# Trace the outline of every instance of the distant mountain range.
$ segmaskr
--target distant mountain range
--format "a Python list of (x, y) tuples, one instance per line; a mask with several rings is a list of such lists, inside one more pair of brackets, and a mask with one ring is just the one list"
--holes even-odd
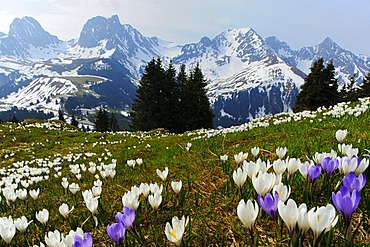
[(91, 18), (83, 27), (78, 39), (63, 41), (45, 31), (37, 21), (30, 17), (17, 18), (11, 24), (8, 34), (0, 33), (0, 110), (5, 111), (14, 106), (31, 110), (51, 112), (57, 116), (57, 111), (61, 108), (72, 114), (79, 113), (81, 120), (90, 112), (101, 106), (105, 106), (120, 112), (126, 116), (132, 104), (137, 86), (146, 64), (153, 58), (161, 57), (165, 64), (172, 60), (175, 65), (185, 64), (189, 69), (199, 62), (208, 83), (207, 90), (215, 115), (214, 126), (227, 126), (240, 124), (261, 116), (290, 111), (306, 75), (310, 72), (309, 68), (317, 59), (322, 58), (326, 61), (332, 60), (340, 83), (348, 83), (350, 77), (355, 74), (359, 84), (370, 69), (370, 57), (355, 54), (340, 47), (328, 37), (320, 44), (295, 50), (291, 49), (289, 45), (275, 37), (263, 38), (251, 28), (226, 30), (213, 38), (203, 37), (199, 42), (181, 45), (162, 40), (156, 37), (146, 37), (130, 25), (121, 23), (117, 15), (107, 18), (99, 16)]

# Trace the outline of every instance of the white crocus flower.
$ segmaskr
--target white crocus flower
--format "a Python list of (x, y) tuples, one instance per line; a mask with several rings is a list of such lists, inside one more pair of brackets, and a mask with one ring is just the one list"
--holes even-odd
[(228, 155), (224, 154), (226, 155), (222, 155), (221, 154), (220, 159), (222, 162), (226, 162), (228, 159)]
[(69, 211), (69, 206), (67, 204), (63, 203), (59, 208), (59, 212), (64, 218), (68, 218), (68, 217), (70, 213), (74, 208), (74, 206), (72, 206), (72, 207)]
[(265, 173), (265, 172), (269, 172), (268, 171), (272, 165), (268, 159), (267, 162), (263, 161), (259, 158), (256, 162), (256, 165), (258, 165), (260, 170), (261, 171)]
[(97, 213), (97, 209), (99, 204), (98, 197), (97, 197), (90, 199), (90, 198), (86, 200), (85, 199), (85, 204), (86, 206), (93, 215), (95, 215)]
[(150, 190), (152, 194), (158, 193), (161, 194), (163, 190), (163, 185), (159, 186), (158, 185), (157, 183), (152, 184), (151, 182), (150, 186)]
[(13, 238), (16, 232), (16, 228), (14, 224), (5, 224), (0, 227), (0, 234), (3, 240), (9, 245)]
[(182, 182), (181, 180), (177, 182), (173, 181), (171, 182), (171, 186), (173, 190), (176, 194), (179, 194), (181, 190), (182, 186)]
[(142, 158), (137, 158), (136, 161), (137, 166), (138, 165), (142, 165), (143, 161)]
[(172, 219), (172, 227), (169, 222), (166, 223), (165, 230), (165, 234), (168, 240), (173, 243), (177, 246), (180, 246), (183, 236), (184, 233), (189, 220), (188, 216), (185, 220), (185, 216), (184, 215), (180, 221), (177, 216), (174, 216)]
[(158, 169), (156, 170), (157, 174), (161, 179), (161, 180), (165, 182), (167, 178), (168, 174), (168, 167), (164, 167), (166, 168), (162, 171), (161, 171)]
[(79, 185), (76, 183), (72, 183), (70, 184), (69, 185), (69, 190), (70, 190), (72, 194), (76, 194), (80, 189)]
[(257, 175), (260, 170), (260, 166), (259, 163), (261, 162), (254, 163), (256, 162), (250, 161), (252, 162), (248, 162), (244, 160), (243, 163), (243, 167), (242, 165), (243, 171), (245, 171), (247, 175), (251, 180), (253, 176)]
[(339, 143), (343, 143), (344, 140), (347, 134), (347, 130), (337, 130), (335, 134), (336, 138)]
[(49, 231), (45, 236), (45, 241), (46, 245), (50, 247), (61, 246), (65, 246), (62, 241), (63, 237), (58, 230), (53, 231), (55, 232)]
[(245, 182), (247, 177), (247, 173), (240, 168), (240, 167), (236, 170), (234, 170), (233, 174), (233, 178), (236, 185), (240, 188), (244, 185)]
[(157, 210), (160, 205), (162, 201), (162, 195), (157, 193), (153, 194), (155, 195), (149, 195), (148, 198), (149, 203), (155, 211), (156, 210)]
[(308, 168), (310, 165), (314, 165), (315, 164), (311, 161), (312, 162), (307, 162), (303, 163), (299, 166), (299, 170), (302, 176), (305, 180), (307, 180), (308, 172)]
[(279, 147), (276, 149), (276, 153), (279, 158), (280, 159), (281, 159), (285, 156), (287, 152), (287, 148), (285, 147), (281, 148), (283, 147)]
[(258, 147), (253, 147), (252, 149), (251, 147), (251, 152), (254, 157), (255, 157), (259, 154), (260, 150), (260, 148)]
[(259, 207), (256, 201), (255, 200), (254, 206), (251, 200), (248, 200), (246, 204), (244, 201), (244, 199), (242, 199), (239, 203), (237, 209), (237, 214), (243, 225), (249, 229), (252, 229), (255, 221), (258, 215), (259, 211)]
[(293, 158), (289, 158), (289, 160), (288, 158), (286, 162), (287, 164), (287, 169), (289, 176), (290, 176), (296, 172), (299, 168), (301, 166), (301, 162), (300, 159)]
[(32, 190), (29, 191), (30, 196), (35, 200), (38, 198), (40, 191), (38, 187), (36, 191), (36, 189)]
[(122, 197), (122, 202), (123, 206), (125, 206), (135, 210), (136, 211), (139, 205), (139, 200), (130, 192), (126, 192)]
[(273, 168), (276, 174), (283, 174), (285, 171), (287, 167), (287, 165), (285, 161), (280, 159), (273, 161)]
[(241, 152), (235, 155), (234, 154), (234, 159), (237, 165), (240, 165), (246, 158), (247, 160), (248, 154), (249, 153), (243, 153), (241, 150)]
[(96, 197), (100, 196), (102, 192), (102, 187), (100, 186), (93, 186), (91, 190), (92, 190), (93, 196)]
[(252, 183), (254, 187), (254, 188), (259, 195), (263, 196), (270, 191), (275, 184), (276, 176), (275, 174), (271, 173), (263, 173), (260, 171), (257, 176), (253, 176), (252, 179)]
[(19, 231), (24, 232), (25, 232), (29, 224), (33, 222), (32, 220), (28, 222), (27, 218), (24, 216), (22, 216), (22, 217), (15, 220), (14, 223), (15, 226)]
[(298, 211), (298, 221), (297, 221), (299, 229), (302, 230), (302, 235), (305, 235), (308, 231), (310, 228), (309, 222), (308, 220), (307, 207), (305, 203), (303, 203), (299, 206)]
[(325, 230), (326, 231), (330, 230), (330, 228), (334, 227), (337, 222), (338, 218), (335, 213), (335, 208), (330, 204), (329, 203), (326, 207), (322, 206), (323, 207), (317, 207), (313, 208), (307, 213), (308, 215), (308, 220), (310, 227), (312, 229), (314, 236), (315, 241), (319, 235)]
[(280, 200), (278, 203), (278, 211), (280, 216), (286, 225), (289, 231), (289, 232), (291, 236), (293, 232), (295, 227), (298, 220), (298, 210), (297, 205), (295, 201), (291, 199), (289, 199), (286, 205), (285, 205), (283, 201)]
[(358, 162), (357, 158), (353, 158), (343, 157), (342, 158), (338, 158), (339, 162), (339, 164), (338, 168), (341, 174), (345, 175), (346, 177), (350, 172), (354, 172), (357, 168), (358, 164)]
[(36, 219), (41, 223), (44, 225), (46, 225), (48, 221), (49, 217), (49, 211), (46, 209), (44, 209), (38, 212), (36, 212)]
[(291, 190), (290, 186), (285, 186), (281, 181), (279, 184), (274, 186), (273, 189), (273, 194), (275, 194), (275, 192), (278, 192), (279, 198), (280, 201), (285, 202), (288, 198), (291, 192)]
[(141, 183), (139, 187), (139, 188), (140, 193), (145, 197), (143, 198), (147, 198), (150, 192), (150, 186), (146, 183)]
[(356, 176), (359, 176), (361, 174), (368, 168), (369, 164), (369, 160), (365, 158), (363, 159), (362, 159), (359, 165), (354, 172), (355, 172)]

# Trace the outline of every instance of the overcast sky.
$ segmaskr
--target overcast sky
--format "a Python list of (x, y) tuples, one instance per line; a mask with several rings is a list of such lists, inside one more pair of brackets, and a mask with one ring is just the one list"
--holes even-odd
[(329, 36), (340, 46), (355, 53), (370, 55), (370, 0), (1, 0), (0, 19), (0, 31), (7, 33), (10, 25), (14, 18), (28, 16), (35, 18), (43, 27), (47, 31), (63, 40), (67, 40), (78, 37), (83, 26), (89, 18), (99, 15), (109, 17), (115, 14), (119, 16), (121, 23), (128, 23), (141, 32), (144, 36), (156, 36), (162, 39), (182, 44), (199, 41), (201, 37), (206, 36), (211, 38), (228, 29), (250, 27), (263, 37), (276, 36), (281, 40), (286, 42), (294, 49), (298, 49), (304, 46), (311, 46), (320, 43)]

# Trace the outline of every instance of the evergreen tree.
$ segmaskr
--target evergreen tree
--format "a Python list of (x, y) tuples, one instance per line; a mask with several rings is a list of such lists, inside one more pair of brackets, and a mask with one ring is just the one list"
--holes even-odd
[(165, 72), (165, 76), (164, 80), (162, 84), (163, 96), (161, 104), (161, 111), (162, 120), (160, 125), (165, 129), (175, 133), (180, 133), (181, 131), (179, 127), (179, 122), (181, 121), (180, 116), (181, 118), (180, 111), (180, 88), (177, 82), (176, 77), (176, 70), (173, 65), (172, 60)]
[(370, 70), (367, 75), (365, 77), (362, 82), (362, 86), (361, 84), (359, 92), (359, 97), (370, 97)]
[(188, 76), (186, 72), (186, 68), (185, 64), (180, 64), (180, 69), (177, 76), (177, 83), (179, 90), (179, 104), (178, 109), (179, 107), (179, 112), (180, 118), (179, 116), (180, 121), (178, 121), (178, 128), (180, 133), (185, 132), (186, 130), (186, 118), (185, 116), (189, 114), (184, 105), (186, 102), (186, 97), (185, 93), (184, 88), (187, 83), (188, 79)]
[(355, 86), (356, 81), (355, 80), (355, 75), (352, 75), (350, 79), (350, 83), (349, 84), (345, 84), (339, 93), (340, 101), (345, 102), (352, 102), (357, 100), (359, 95), (358, 89)]
[(110, 131), (115, 132), (119, 130), (119, 125), (118, 121), (113, 112), (112, 112), (110, 117), (109, 120), (109, 125)]
[(309, 75), (305, 79), (300, 92), (297, 96), (294, 109), (292, 109), (296, 112), (306, 110), (315, 110), (319, 107), (323, 106), (327, 107), (336, 104), (339, 100), (338, 91), (338, 86), (337, 79), (334, 78), (335, 69), (331, 60), (325, 68), (324, 64), (324, 60), (322, 59), (317, 60), (310, 69), (311, 71)]
[(9, 121), (9, 122), (14, 123), (19, 123), (20, 121), (18, 119), (15, 115), (14, 113), (12, 117)]
[(58, 114), (58, 119), (61, 121), (65, 122), (64, 113), (61, 109), (59, 109)]
[(109, 119), (108, 112), (104, 109), (100, 108), (98, 112), (96, 113), (95, 126), (95, 131), (102, 132), (106, 132), (110, 130), (109, 125)]
[(78, 123), (79, 124), (74, 115), (72, 115), (71, 121), (71, 125), (74, 125), (72, 126), (78, 127)]
[(131, 126), (133, 130), (142, 130), (146, 131), (157, 128), (164, 127), (160, 125), (162, 122), (161, 118), (162, 106), (163, 108), (161, 97), (163, 97), (163, 91), (161, 88), (161, 84), (164, 80), (164, 70), (160, 59), (152, 59), (145, 68), (145, 70), (138, 87), (136, 93), (136, 98), (133, 103), (131, 115), (132, 115), (132, 121)]
[(206, 84), (202, 73), (198, 63), (188, 77), (185, 71), (185, 65), (181, 65), (179, 74), (176, 77), (176, 71), (171, 61), (167, 69), (162, 68), (162, 63), (160, 59), (155, 60), (153, 59), (146, 67), (138, 88), (132, 109), (132, 121), (131, 126), (133, 130), (149, 130), (159, 128), (163, 128), (175, 133), (180, 133), (189, 130), (214, 127), (212, 121), (213, 116), (205, 88)]
[(185, 130), (191, 130), (203, 128), (213, 128), (213, 121), (212, 123), (213, 116), (212, 109), (211, 111), (209, 100), (206, 94), (206, 85), (204, 77), (198, 62), (194, 69), (190, 72), (190, 76), (183, 85), (182, 90), (182, 100), (181, 105), (183, 109), (183, 113), (182, 122), (184, 120)]

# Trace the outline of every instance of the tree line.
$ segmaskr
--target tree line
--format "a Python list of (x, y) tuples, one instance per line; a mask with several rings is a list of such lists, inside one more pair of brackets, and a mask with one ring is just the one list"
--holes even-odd
[(332, 106), (340, 102), (344, 102), (355, 101), (363, 97), (370, 97), (370, 70), (360, 86), (356, 85), (355, 76), (350, 77), (350, 83), (343, 86), (342, 90), (338, 90), (338, 79), (335, 78), (335, 68), (331, 60), (325, 67), (323, 57), (313, 63), (308, 76), (304, 79), (304, 83), (301, 87), (300, 93), (297, 95), (295, 105), (292, 111), (297, 112), (307, 110), (313, 111), (322, 106), (327, 107)]
[(162, 64), (162, 60), (158, 59), (152, 59), (146, 66), (138, 87), (136, 93), (136, 98), (133, 104), (131, 113), (132, 119), (131, 128), (136, 131), (140, 130), (144, 131), (148, 131), (153, 129), (162, 128), (174, 133), (182, 133), (189, 130), (204, 128), (213, 128), (213, 115), (208, 98), (206, 94), (206, 83), (199, 64), (198, 64), (187, 73), (186, 68), (184, 64), (180, 65), (178, 73), (171, 61), (166, 69)]

